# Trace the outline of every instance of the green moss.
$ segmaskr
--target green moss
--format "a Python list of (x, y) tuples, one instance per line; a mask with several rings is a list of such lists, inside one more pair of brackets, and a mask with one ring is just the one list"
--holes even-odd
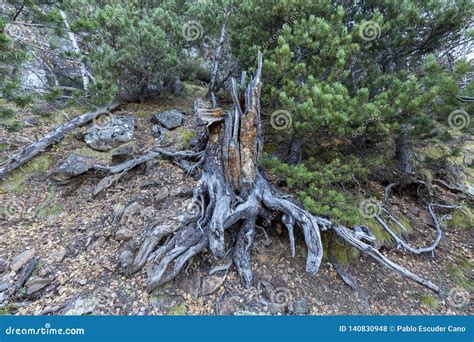
[(267, 153), (271, 154), (276, 152), (277, 150), (278, 152), (278, 145), (276, 144), (268, 143), (264, 145), (264, 152)]
[(35, 276), (38, 275), (39, 271), (45, 266), (46, 262), (44, 260), (40, 259), (36, 264), (31, 276)]
[(447, 146), (439, 143), (440, 144), (433, 145), (428, 148), (424, 150), (423, 149), (422, 156), (426, 158), (425, 159), (429, 161), (433, 161), (445, 158), (451, 154), (451, 152)]
[(30, 161), (23, 167), (23, 171), (27, 173), (37, 173), (49, 171), (48, 170), (52, 162), (51, 156), (45, 153), (43, 153), (38, 156)]
[(194, 99), (198, 97), (206, 98), (206, 93), (207, 95), (208, 88), (204, 86), (195, 84), (190, 82), (182, 82), (182, 87), (185, 94), (185, 95)]
[(183, 128), (179, 128), (176, 130), (177, 134), (177, 144), (179, 148), (184, 149), (189, 147), (190, 140), (196, 136), (196, 132), (193, 130), (188, 130)]
[(473, 266), (467, 258), (461, 256), (456, 258), (456, 262), (448, 265), (448, 271), (452, 280), (453, 280), (454, 284), (465, 289), (469, 291), (474, 291), (474, 286), (473, 282), (469, 279), (469, 274), (473, 268)]
[(3, 121), (2, 124), (8, 132), (15, 132), (21, 129), (22, 125), (23, 124), (19, 121), (15, 120), (10, 120), (6, 121)]
[(5, 180), (1, 182), (1, 187), (3, 191), (10, 192), (23, 192), (26, 188), (26, 182), (27, 178), (26, 175), (19, 170), (17, 170), (12, 172), (12, 174), (8, 176)]
[(0, 308), (0, 316), (12, 315), (11, 307), (7, 305), (7, 306)]
[(71, 106), (67, 108), (51, 112), (47, 117), (44, 118), (48, 119), (46, 121), (54, 125), (64, 124), (67, 120), (72, 119), (87, 112), (87, 111), (91, 109), (83, 106)]
[(54, 195), (55, 194), (50, 193), (42, 204), (36, 208), (35, 213), (36, 211), (36, 217), (40, 219), (45, 219), (51, 216), (55, 216), (60, 214), (64, 210), (62, 206), (58, 203)]
[(105, 164), (109, 164), (112, 160), (112, 154), (110, 151), (104, 152), (99, 151), (92, 149), (88, 147), (83, 147), (76, 151), (80, 155), (88, 157), (92, 157), (96, 159)]
[(46, 172), (49, 168), (52, 162), (51, 156), (46, 153), (44, 153), (31, 160), (27, 163), (21, 168), (13, 171), (0, 185), (3, 191), (12, 192), (24, 192), (27, 188), (27, 182), (28, 178), (31, 174), (36, 173)]
[(430, 308), (434, 309), (438, 308), (440, 303), (439, 299), (433, 296), (427, 295), (423, 295), (421, 298), (421, 304), (425, 306)]
[(454, 213), (452, 214), (451, 219), (449, 222), (449, 226), (452, 228), (456, 229), (460, 228), (464, 229), (468, 229), (474, 227), (474, 214), (471, 209), (465, 206), (462, 207), (457, 209), (456, 209)]
[(187, 314), (187, 307), (185, 302), (182, 302), (181, 304), (171, 307), (168, 312), (169, 315), (179, 316), (183, 316)]

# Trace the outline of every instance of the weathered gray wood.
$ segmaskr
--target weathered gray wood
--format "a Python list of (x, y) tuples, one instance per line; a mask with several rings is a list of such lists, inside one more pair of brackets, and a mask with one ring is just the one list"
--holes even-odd
[(121, 105), (117, 102), (106, 106), (100, 107), (79, 116), (55, 128), (55, 129), (24, 149), (16, 155), (5, 162), (0, 168), (0, 178), (4, 177), (13, 170), (23, 165), (48, 147), (60, 141), (65, 135), (78, 127), (82, 126), (95, 119), (102, 114), (107, 113), (116, 109)]
[[(231, 94), (234, 101), (232, 109), (225, 115), (214, 116), (212, 111), (201, 103), (195, 106), (195, 114), (202, 118), (208, 128), (208, 140), (202, 163), (203, 168), (201, 177), (194, 192), (193, 199), (199, 202), (199, 211), (191, 221), (184, 224), (174, 232), (167, 231), (165, 235), (173, 235), (159, 247), (162, 236), (151, 236), (145, 240), (136, 255), (132, 268), (135, 272), (148, 261), (150, 265), (146, 290), (151, 291), (158, 286), (174, 278), (189, 260), (207, 247), (216, 257), (225, 257), (228, 253), (224, 239), (226, 229), (237, 229), (237, 239), (233, 246), (233, 262), (245, 286), (251, 286), (253, 281), (251, 253), (255, 236), (255, 225), (258, 217), (265, 217), (265, 213), (274, 212), (281, 214), (281, 220), (288, 230), (292, 256), (295, 256), (295, 247), (294, 229), (299, 227), (303, 232), (307, 249), (306, 270), (313, 274), (319, 271), (323, 256), (323, 245), (321, 239), (321, 231), (332, 231), (349, 244), (368, 254), (393, 271), (403, 275), (437, 292), (440, 290), (436, 285), (388, 259), (370, 244), (376, 238), (367, 226), (356, 226), (351, 229), (339, 225), (335, 225), (328, 219), (311, 214), (292, 198), (274, 188), (265, 178), (258, 166), (262, 153), (263, 139), (260, 120), (260, 99), (262, 56), (259, 52), (257, 71), (246, 85), (244, 75), (241, 82), (245, 91), (241, 95), (233, 79)], [(186, 156), (177, 152), (165, 152), (154, 152), (182, 159)], [(351, 287), (356, 288), (355, 283), (347, 277), (343, 278)], [(435, 219), (432, 209), (434, 205), (430, 205), (429, 209)], [(246, 99), (243, 107), (242, 98)], [(126, 166), (134, 165), (133, 161)], [(123, 166), (116, 169), (123, 170)], [(188, 156), (195, 157), (194, 153)]]

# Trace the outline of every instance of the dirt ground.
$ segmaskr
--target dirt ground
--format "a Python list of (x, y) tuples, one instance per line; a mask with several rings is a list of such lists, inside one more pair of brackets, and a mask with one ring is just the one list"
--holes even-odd
[[(297, 238), (297, 255), (292, 259), (286, 233), (277, 225), (257, 230), (256, 244), (253, 249), (253, 267), (256, 277), (254, 286), (249, 289), (243, 288), (229, 260), (216, 260), (208, 253), (199, 256), (173, 281), (150, 294), (145, 291), (146, 268), (130, 277), (118, 273), (119, 256), (125, 243), (116, 233), (124, 227), (135, 236), (140, 236), (148, 225), (155, 221), (178, 225), (196, 182), (170, 161), (160, 160), (153, 165), (141, 166), (123, 176), (117, 183), (96, 196), (91, 193), (103, 175), (92, 173), (80, 176), (65, 184), (53, 180), (51, 171), (71, 152), (85, 148), (81, 135), (75, 132), (1, 183), (0, 204), (8, 210), (0, 222), (0, 256), (10, 263), (14, 257), (26, 250), (33, 250), (37, 261), (33, 275), (49, 281), (45, 287), (29, 295), (26, 284), (10, 295), (21, 274), (8, 269), (0, 274), (0, 283), (9, 283), (9, 297), (0, 307), (0, 314), (32, 315), (73, 313), (99, 315), (194, 315), (233, 314), (240, 315), (290, 314), (333, 315), (353, 314), (374, 315), (469, 315), (474, 313), (470, 292), (459, 286), (459, 277), (472, 282), (472, 270), (457, 270), (462, 259), (472, 266), (473, 229), (457, 229), (448, 225), (440, 245), (433, 255), (416, 256), (385, 248), (382, 253), (438, 285), (443, 291), (439, 295), (385, 269), (371, 258), (363, 256), (345, 268), (357, 283), (359, 290), (355, 292), (341, 280), (331, 263), (324, 261), (317, 276), (305, 272), (305, 249), (301, 234)], [(136, 115), (136, 155), (151, 149), (155, 142), (149, 121), (150, 113), (173, 107), (183, 110), (186, 115), (184, 129), (192, 126), (191, 103), (173, 103), (163, 100), (158, 104), (124, 105), (119, 113)], [(1, 151), (4, 157), (25, 146), (31, 138), (46, 133), (55, 122), (41, 119), (33, 125), (24, 125), (14, 133), (0, 127), (0, 141), (10, 143)], [(127, 219), (120, 222), (114, 216), (114, 209), (132, 204), (137, 208)], [(182, 130), (172, 138), (173, 148), (186, 143)], [(25, 111), (21, 119), (37, 117), (29, 111)], [(434, 237), (434, 228), (424, 227), (428, 236)]]

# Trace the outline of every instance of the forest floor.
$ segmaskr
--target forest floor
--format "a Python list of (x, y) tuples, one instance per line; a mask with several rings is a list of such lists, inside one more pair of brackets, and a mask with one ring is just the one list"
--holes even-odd
[[(46, 280), (47, 285), (39, 291), (28, 293), (28, 281), (0, 306), (0, 314), (36, 315), (41, 314), (143, 315), (284, 314), (339, 315), (346, 314), (383, 315), (473, 315), (474, 307), (466, 287), (472, 290), (472, 269), (473, 229), (459, 228), (448, 223), (441, 244), (432, 255), (411, 255), (385, 248), (383, 253), (398, 263), (438, 285), (442, 290), (441, 296), (385, 269), (371, 258), (363, 256), (345, 268), (360, 288), (356, 293), (345, 284), (328, 261), (324, 261), (318, 274), (313, 276), (305, 272), (305, 249), (302, 235), (297, 236), (297, 252), (295, 258), (291, 257), (286, 232), (277, 225), (265, 230), (257, 229), (256, 244), (253, 249), (253, 267), (256, 277), (254, 286), (246, 290), (241, 284), (233, 267), (228, 268), (229, 260), (216, 260), (208, 253), (195, 257), (192, 263), (173, 281), (150, 293), (145, 292), (146, 268), (128, 278), (117, 271), (118, 260), (124, 241), (116, 233), (123, 228), (138, 237), (148, 225), (155, 221), (177, 224), (182, 217), (196, 181), (171, 162), (158, 159), (154, 165), (139, 167), (123, 176), (117, 183), (94, 197), (91, 193), (102, 177), (96, 172), (75, 177), (70, 183), (62, 184), (51, 179), (52, 171), (71, 151), (87, 151), (81, 134), (75, 132), (12, 174), (0, 184), (0, 207), (7, 211), (0, 220), (0, 257), (11, 263), (14, 257), (27, 250), (39, 258), (32, 275)], [(138, 154), (152, 149), (156, 141), (151, 129), (150, 114), (176, 107), (186, 114), (184, 124), (172, 132), (170, 149), (185, 149), (192, 134), (192, 99), (200, 95), (200, 88), (186, 89), (189, 96), (179, 100), (168, 98), (145, 104), (126, 104), (119, 109), (120, 114), (134, 115), (136, 119), (135, 142)], [(62, 120), (61, 111), (42, 116), (25, 109), (17, 119), (25, 123), (12, 132), (0, 126), (0, 151), (3, 157), (10, 155), (45, 133)], [(416, 245), (423, 244), (422, 236), (434, 237), (434, 228), (423, 222), (426, 208), (417, 208), (403, 198), (394, 196), (394, 201), (409, 214), (421, 218), (409, 240)], [(0, 276), (0, 288), (15, 285), (21, 273), (7, 269)], [(114, 209), (135, 203), (134, 210), (125, 220), (114, 219)], [(456, 289), (469, 295), (461, 304), (452, 298)], [(81, 113), (81, 108), (63, 110), (71, 116)]]

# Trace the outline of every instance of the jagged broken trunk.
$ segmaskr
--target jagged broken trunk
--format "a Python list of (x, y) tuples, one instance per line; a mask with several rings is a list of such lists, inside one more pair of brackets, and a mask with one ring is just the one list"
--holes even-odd
[[(394, 271), (408, 277), (438, 292), (437, 286), (387, 259), (369, 243), (375, 239), (367, 227), (355, 227), (351, 229), (341, 226), (335, 226), (327, 219), (310, 214), (289, 196), (281, 193), (266, 180), (258, 165), (262, 156), (263, 142), (261, 123), (260, 103), (262, 56), (259, 52), (258, 59), (258, 66), (253, 76), (248, 77), (243, 73), (239, 84), (233, 79), (231, 92), (233, 103), (231, 110), (226, 112), (219, 108), (211, 108), (200, 101), (195, 102), (194, 112), (207, 126), (207, 145), (203, 153), (177, 152), (165, 152), (167, 156), (178, 159), (181, 165), (189, 171), (200, 169), (202, 173), (192, 199), (195, 207), (199, 209), (193, 217), (189, 217), (178, 227), (156, 225), (143, 240), (135, 254), (121, 259), (122, 270), (128, 274), (138, 271), (148, 262), (150, 266), (148, 272), (147, 289), (150, 291), (174, 278), (191, 258), (207, 248), (217, 257), (224, 257), (231, 253), (234, 264), (245, 286), (252, 286), (253, 276), (251, 265), (251, 251), (254, 240), (256, 219), (274, 217), (276, 212), (288, 231), (292, 255), (295, 254), (294, 228), (299, 228), (303, 231), (307, 252), (306, 270), (311, 273), (317, 273), (322, 260), (323, 252), (320, 231), (331, 230), (349, 244), (370, 255)], [(233, 231), (235, 237), (230, 244), (225, 242), (225, 230)], [(191, 165), (182, 159), (197, 158), (196, 164)]]

